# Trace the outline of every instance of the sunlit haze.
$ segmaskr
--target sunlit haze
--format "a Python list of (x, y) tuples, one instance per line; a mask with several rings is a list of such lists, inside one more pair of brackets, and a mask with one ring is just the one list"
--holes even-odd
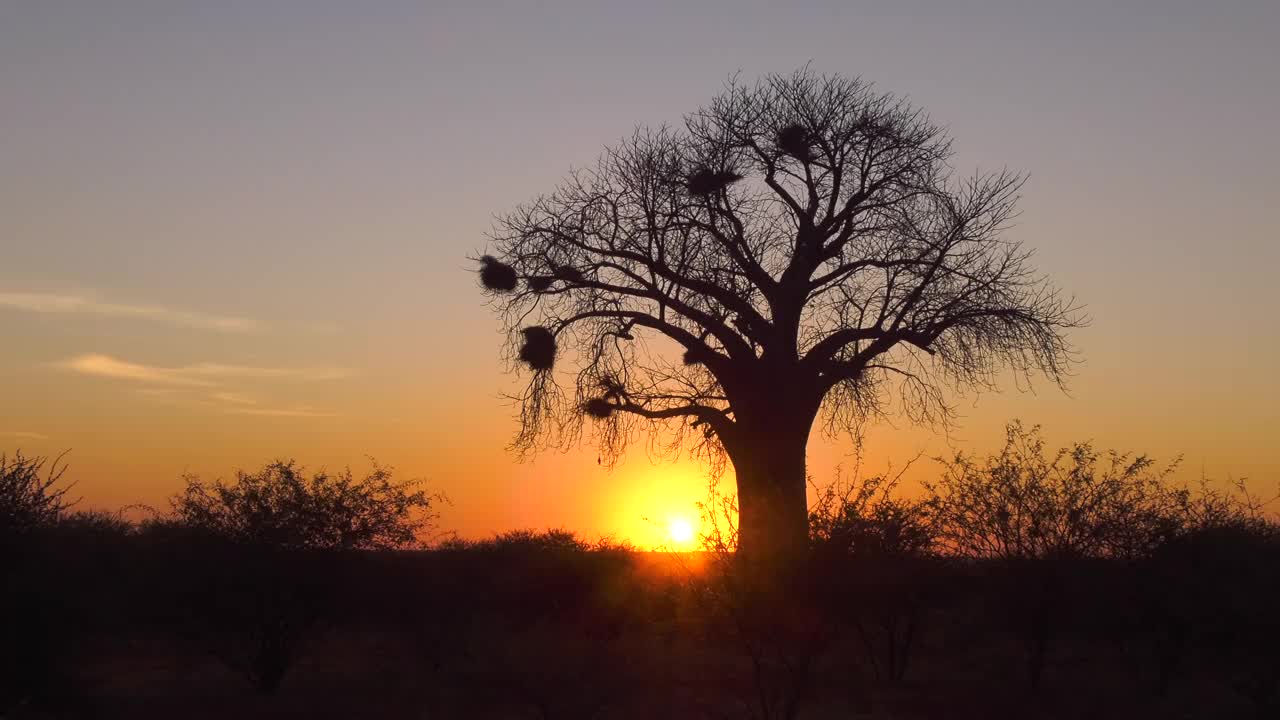
[[(955, 139), (959, 172), (1006, 167), (1029, 174), (1013, 236), (1036, 250), (1035, 264), (1087, 308), (1093, 324), (1071, 335), (1082, 358), (1065, 394), (1049, 383), (957, 398), (959, 423), (947, 433), (893, 417), (868, 428), (861, 472), (910, 467), (907, 487), (934, 473), (933, 455), (997, 448), (1008, 419), (1043, 425), (1051, 443), (1085, 440), (1181, 462), (1179, 477), (1245, 478), (1264, 491), (1280, 481), (1280, 335), (1277, 331), (1280, 173), (1280, 3), (1228, 1), (648, 3), (63, 2), (43, 0), (0, 5), (0, 391), (5, 399), (0, 450), (66, 456), (85, 507), (163, 506), (187, 472), (214, 478), (290, 456), (311, 467), (366, 469), (371, 457), (446, 494), (440, 528), (471, 538), (514, 527), (555, 527), (678, 549), (694, 544), (709, 478), (694, 460), (650, 456), (641, 442), (611, 471), (591, 447), (519, 461), (507, 448), (519, 424), (505, 395), (519, 388), (500, 356), (502, 338), (467, 258), (483, 251), (493, 216), (545, 191), (638, 125), (674, 124), (718, 93), (732, 72), (750, 78), (803, 67), (864, 78), (925, 108)], [(814, 432), (808, 470), (818, 484), (859, 466), (852, 442)]]

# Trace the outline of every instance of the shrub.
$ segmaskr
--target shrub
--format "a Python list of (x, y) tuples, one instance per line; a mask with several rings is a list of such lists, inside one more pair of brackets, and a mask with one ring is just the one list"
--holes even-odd
[(18, 451), (12, 456), (0, 453), (0, 533), (8, 534), (50, 525), (57, 521), (68, 508), (75, 504), (66, 496), (72, 486), (61, 484), (67, 466), (61, 462), (64, 454), (52, 459), (43, 456), (27, 457)]
[(334, 475), (321, 471), (309, 476), (294, 460), (272, 462), (257, 472), (237, 472), (235, 483), (205, 483), (196, 476), (187, 476), (185, 490), (171, 500), (175, 521), (236, 542), (265, 545), (286, 549), (384, 549), (410, 546), (418, 543), (418, 534), (434, 520), (431, 510), (438, 498), (416, 488), (415, 481), (394, 481), (391, 470), (375, 465), (371, 473), (358, 480), (349, 469)]
[(310, 475), (292, 460), (272, 462), (257, 472), (238, 472), (233, 483), (206, 483), (194, 476), (186, 477), (186, 488), (171, 500), (172, 515), (147, 525), (162, 551), (161, 564), (172, 573), (177, 595), (172, 604), (188, 611), (181, 620), (188, 634), (248, 680), (260, 693), (275, 693), (334, 597), (334, 551), (401, 548), (418, 544), (418, 534), (435, 519), (431, 512), (437, 497), (416, 488), (416, 483), (393, 480), (392, 470), (375, 465), (371, 473), (359, 479), (348, 470), (333, 475), (322, 471)]

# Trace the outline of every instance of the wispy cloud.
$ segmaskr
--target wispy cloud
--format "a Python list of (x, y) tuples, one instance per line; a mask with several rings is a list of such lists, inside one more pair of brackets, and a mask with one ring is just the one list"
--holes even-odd
[(319, 409), (306, 405), (292, 405), (277, 407), (264, 404), (254, 397), (242, 393), (221, 391), (213, 392), (201, 387), (145, 386), (137, 389), (138, 393), (168, 405), (179, 405), (232, 415), (287, 418), (327, 418), (342, 417), (339, 413)]
[(59, 364), (64, 369), (81, 374), (165, 385), (211, 386), (215, 383), (205, 379), (184, 375), (181, 369), (161, 368), (121, 360), (100, 354), (85, 354), (66, 360)]
[(353, 375), (349, 369), (337, 367), (315, 367), (283, 368), (244, 366), (209, 363), (201, 363), (176, 369), (177, 371), (190, 376), (218, 379), (276, 379), (310, 381), (320, 381), (344, 379)]
[(349, 369), (334, 367), (301, 367), (295, 368), (265, 367), (204, 363), (175, 367), (153, 366), (124, 360), (100, 353), (91, 353), (77, 356), (57, 363), (57, 367), (70, 372), (137, 383), (137, 391), (161, 402), (196, 406), (231, 414), (288, 418), (332, 418), (338, 414), (303, 405), (276, 407), (261, 403), (257, 398), (239, 391), (233, 383), (246, 380), (321, 381), (345, 378), (352, 374)]
[(257, 400), (242, 394), (229, 392), (219, 392), (210, 394), (210, 398), (219, 402), (237, 405), (257, 405)]
[(214, 392), (207, 397), (227, 413), (234, 414), (270, 417), (314, 418), (338, 417), (338, 414), (321, 410), (305, 405), (296, 405), (288, 407), (277, 408), (261, 406), (258, 400), (252, 397), (238, 393), (228, 392)]
[(267, 408), (247, 407), (229, 408), (227, 412), (246, 415), (276, 417), (311, 418), (327, 418), (338, 417), (337, 413), (326, 412), (303, 406), (291, 408)]
[(33, 440), (45, 440), (49, 439), (47, 435), (35, 432), (23, 431), (0, 431), (0, 436), (22, 439)]
[(264, 379), (311, 381), (337, 380), (351, 376), (351, 370), (335, 367), (300, 367), (296, 368), (262, 367), (206, 363), (175, 367), (160, 367), (126, 361), (103, 354), (91, 353), (74, 357), (57, 364), (60, 368), (80, 374), (134, 381), (154, 385), (201, 387), (215, 387), (227, 380)]
[(255, 332), (262, 329), (259, 323), (251, 319), (202, 313), (154, 305), (141, 305), (109, 302), (88, 296), (52, 293), (0, 292), (0, 307), (38, 313), (87, 314), (114, 317), (145, 319), (179, 326), (233, 333)]

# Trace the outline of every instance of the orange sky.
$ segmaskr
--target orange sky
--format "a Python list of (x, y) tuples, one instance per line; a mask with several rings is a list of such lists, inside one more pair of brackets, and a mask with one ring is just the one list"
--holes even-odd
[[(1075, 336), (1084, 358), (1067, 396), (1048, 386), (960, 400), (962, 424), (948, 437), (902, 424), (873, 427), (864, 452), (868, 471), (956, 448), (991, 450), (1011, 417), (1043, 424), (1051, 442), (1086, 439), (1167, 459), (1185, 455), (1181, 476), (1247, 477), (1263, 492), (1279, 481), (1280, 333), (1276, 331), (1280, 144), (1269, 141), (1280, 118), (1274, 75), (1280, 14), (1273, 3), (1080, 3), (1048, 11), (1011, 3), (943, 3), (909, 12), (805, 2), (792, 9), (695, 3), (645, 8), (606, 3), (495, 10), (473, 3), (359, 10), (311, 3), (166, 5), (123, 2), (111, 8), (31, 2), (0, 7), (0, 391), (5, 399), (0, 448), (48, 454), (70, 448), (71, 473), (87, 506), (162, 505), (187, 470), (214, 477), (290, 455), (312, 466), (365, 466), (369, 455), (448, 493), (442, 526), (470, 536), (516, 526), (560, 526), (654, 543), (672, 516), (692, 515), (706, 480), (693, 463), (650, 464), (640, 449), (610, 475), (590, 450), (518, 464), (504, 449), (516, 427), (499, 394), (514, 387), (498, 361), (499, 338), (464, 257), (482, 247), (491, 216), (545, 190), (637, 124), (671, 122), (717, 93), (727, 73), (787, 71), (811, 60), (816, 70), (858, 74), (925, 107), (956, 136), (959, 170), (1008, 166), (1031, 174), (1015, 236), (1037, 250), (1036, 264), (1086, 305), (1095, 323)], [(848, 444), (818, 440), (811, 446), (811, 471), (820, 482), (853, 465)]]

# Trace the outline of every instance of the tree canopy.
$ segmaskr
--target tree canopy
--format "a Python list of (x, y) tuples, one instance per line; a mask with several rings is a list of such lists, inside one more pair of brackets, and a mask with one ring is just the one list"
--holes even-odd
[(293, 460), (272, 462), (256, 472), (238, 472), (233, 483), (218, 481), (207, 483), (195, 476), (188, 476), (186, 488), (170, 501), (176, 520), (186, 526), (236, 541), (289, 549), (347, 549), (392, 548), (412, 545), (431, 518), (427, 514), (435, 498), (414, 487), (416, 483), (395, 480), (390, 469), (377, 466), (367, 475), (358, 479), (349, 469), (333, 474), (322, 471), (309, 475)]

